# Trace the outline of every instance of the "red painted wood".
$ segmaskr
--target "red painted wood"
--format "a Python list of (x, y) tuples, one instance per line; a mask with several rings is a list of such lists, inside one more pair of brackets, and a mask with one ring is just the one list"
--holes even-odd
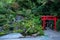
[(55, 16), (54, 21), (54, 30), (56, 30), (56, 24), (57, 18)]

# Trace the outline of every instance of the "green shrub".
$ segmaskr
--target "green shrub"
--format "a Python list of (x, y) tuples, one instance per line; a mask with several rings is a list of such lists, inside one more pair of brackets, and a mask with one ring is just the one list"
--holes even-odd
[(12, 31), (15, 33), (22, 33), (24, 31), (20, 29)]
[(32, 28), (27, 32), (32, 35), (33, 34), (39, 33), (37, 34), (39, 35), (44, 35), (44, 33), (42, 29), (42, 26), (38, 25), (35, 25), (34, 28)]
[(0, 32), (0, 36), (2, 36), (6, 34), (6, 32), (4, 31), (2, 32)]
[(28, 19), (26, 19), (20, 22), (20, 24), (23, 28), (24, 29), (25, 29), (22, 34), (25, 35), (31, 35), (39, 32), (38, 36), (39, 35), (44, 35), (44, 33), (42, 29), (42, 26), (38, 23), (40, 23), (38, 16), (36, 19), (35, 17), (31, 19), (26, 20)]

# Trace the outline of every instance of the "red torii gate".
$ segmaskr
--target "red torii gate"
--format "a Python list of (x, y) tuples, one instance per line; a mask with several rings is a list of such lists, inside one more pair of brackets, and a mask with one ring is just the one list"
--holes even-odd
[(56, 29), (56, 22), (58, 18), (55, 16), (41, 16), (41, 19), (43, 23), (42, 24), (44, 30), (45, 28), (46, 19), (47, 20), (53, 20), (54, 22), (54, 27), (53, 27), (55, 31)]

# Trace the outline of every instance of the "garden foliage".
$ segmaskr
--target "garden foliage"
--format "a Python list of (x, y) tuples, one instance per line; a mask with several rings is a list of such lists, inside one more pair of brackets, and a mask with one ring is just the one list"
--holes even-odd
[[(41, 24), (41, 18), (39, 18), (43, 15), (47, 15), (60, 16), (60, 1), (58, 0), (0, 0), (0, 27), (1, 31), (0, 29), (0, 35), (8, 34), (9, 33), (14, 32), (18, 32), (23, 34), (24, 33), (30, 35), (34, 34), (35, 33), (39, 32), (39, 34), (43, 34), (43, 32)], [(18, 15), (23, 17), (23, 19), (18, 21), (17, 23), (16, 18), (17, 14)]]

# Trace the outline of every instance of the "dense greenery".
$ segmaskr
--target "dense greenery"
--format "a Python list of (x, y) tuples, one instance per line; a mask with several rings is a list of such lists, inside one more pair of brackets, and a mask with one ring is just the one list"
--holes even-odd
[[(23, 33), (27, 34), (31, 35), (31, 34), (39, 32), (39, 34), (43, 34), (43, 33), (42, 29), (40, 25), (41, 25), (41, 22), (40, 17), (43, 15), (47, 15), (60, 16), (60, 11), (59, 13), (60, 9), (60, 1), (58, 0), (0, 0), (0, 28), (2, 29), (0, 34), (4, 34), (2, 35), (12, 32), (19, 32), (23, 34)], [(16, 16), (18, 15), (23, 17), (23, 20), (18, 20), (20, 21), (16, 22)], [(24, 30), (21, 30), (22, 29)], [(30, 31), (30, 29), (31, 29), (31, 30)], [(25, 32), (26, 32), (27, 33), (25, 33)]]
[(58, 32), (59, 30), (60, 32), (60, 19), (59, 19), (56, 24)]

